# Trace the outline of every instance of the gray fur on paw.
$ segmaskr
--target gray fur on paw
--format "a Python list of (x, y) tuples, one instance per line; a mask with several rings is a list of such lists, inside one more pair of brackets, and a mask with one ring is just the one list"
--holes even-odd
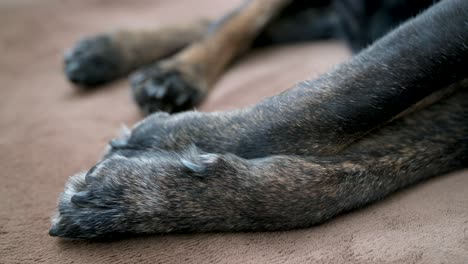
[(108, 35), (99, 35), (97, 36), (83, 39), (76, 44), (73, 48), (66, 52), (65, 57), (65, 72), (69, 80), (77, 84), (84, 86), (93, 86), (105, 83), (113, 80), (119, 77), (125, 72), (125, 65), (123, 57), (118, 47)]
[(186, 78), (181, 72), (176, 69), (163, 69), (156, 64), (139, 71), (131, 77), (131, 84), (134, 99), (144, 114), (149, 114), (157, 111), (174, 112), (178, 112), (190, 109), (197, 105), (200, 102), (204, 95), (201, 88), (196, 84)]
[(131, 130), (123, 125), (117, 138), (110, 140), (103, 154), (104, 159), (108, 158), (116, 154), (127, 157), (133, 156), (137, 155), (143, 151), (147, 151), (151, 149), (157, 150), (159, 147), (152, 145), (159, 134), (165, 134), (163, 127), (165, 126), (164, 121), (171, 115), (165, 112), (157, 112), (136, 123)]
[(118, 166), (113, 170), (118, 171), (120, 166), (126, 166), (125, 158), (119, 157), (112, 160), (102, 162), (94, 167), (87, 173), (80, 173), (71, 177), (67, 183), (64, 192), (60, 195), (57, 211), (52, 219), (52, 225), (49, 232), (50, 236), (58, 236), (66, 238), (79, 239), (87, 239), (113, 236), (125, 233), (129, 230), (127, 224), (128, 218), (127, 209), (129, 203), (125, 202), (125, 198), (120, 199), (124, 189), (121, 182), (111, 182), (115, 179), (112, 174), (112, 170), (110, 166)]
[[(176, 230), (195, 230), (199, 227), (194, 223), (200, 213), (204, 217), (205, 212), (199, 210), (200, 206), (196, 204), (200, 193), (206, 189), (210, 178), (199, 175), (218, 175), (210, 169), (219, 159), (217, 154), (201, 154), (194, 146), (180, 153), (168, 152), (141, 151), (136, 155), (129, 157), (114, 155), (103, 160), (86, 173), (81, 173), (71, 177), (67, 183), (64, 191), (60, 197), (57, 211), (52, 220), (50, 235), (74, 239), (88, 239), (118, 237), (124, 234), (159, 233), (164, 233)], [(203, 171), (193, 171), (193, 164), (200, 167)]]

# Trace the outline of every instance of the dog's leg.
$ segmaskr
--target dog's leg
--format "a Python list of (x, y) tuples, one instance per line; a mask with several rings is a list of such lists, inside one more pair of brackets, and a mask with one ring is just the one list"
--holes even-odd
[(194, 43), (171, 58), (152, 65), (133, 76), (132, 83), (134, 98), (142, 110), (146, 114), (157, 111), (175, 112), (191, 108), (201, 100), (210, 89), (228, 65), (237, 57), (248, 49), (255, 38), (264, 28), (291, 0), (250, 0), (238, 9), (213, 24), (208, 35), (201, 41)]
[[(65, 73), (71, 81), (85, 87), (89, 87), (105, 83), (125, 75), (132, 71), (173, 54), (190, 44), (199, 40), (208, 33), (209, 27), (212, 32), (219, 31), (221, 26), (236, 14), (230, 13), (218, 21), (212, 22), (205, 20), (194, 21), (190, 24), (165, 27), (152, 30), (117, 30), (85, 38), (68, 51), (65, 56)], [(255, 40), (254, 47), (281, 43), (332, 37), (335, 31), (333, 27), (336, 23), (336, 17), (333, 13), (328, 0), (311, 3), (302, 1), (295, 1), (282, 10), (273, 20), (268, 23), (264, 30), (260, 27), (260, 34)], [(236, 12), (243, 12), (241, 8)], [(227, 35), (232, 31), (225, 31)]]
[(457, 94), (420, 111), (407, 115), (352, 145), (340, 154), (323, 157), (280, 155), (254, 159), (244, 159), (231, 154), (200, 153), (195, 149), (177, 153), (144, 152), (132, 157), (117, 156), (104, 160), (86, 175), (82, 174), (71, 178), (60, 200), (58, 211), (50, 231), (51, 235), (72, 238), (95, 238), (130, 233), (147, 233), (268, 230), (280, 230), (304, 227), (320, 223), (338, 214), (377, 200), (396, 190), (423, 179), (466, 167), (468, 162), (468, 86), (464, 86)]
[(85, 86), (93, 86), (111, 81), (154, 61), (173, 54), (189, 44), (201, 38), (208, 28), (210, 23), (206, 20), (201, 20), (185, 25), (166, 27), (154, 30), (119, 30), (86, 38), (80, 41), (71, 49), (65, 54), (65, 72), (67, 76), (72, 82)]
[(255, 106), (246, 109), (228, 112), (210, 113), (189, 112), (170, 116), (166, 114), (154, 114), (138, 124), (129, 136), (122, 140), (113, 142), (109, 155), (129, 148), (178, 149), (193, 144), (209, 152), (222, 153), (229, 152), (245, 158), (261, 157), (274, 154), (289, 154), (312, 155), (337, 153), (354, 141), (365, 136), (370, 131), (402, 115), (409, 108), (435, 92), (467, 78), (468, 58), (468, 32), (466, 28), (468, 13), (468, 2), (459, 0), (446, 0), (434, 6), (424, 13), (405, 24), (331, 72), (322, 76), (316, 80), (301, 82), (295, 87), (277, 96), (267, 99)]
[[(468, 60), (467, 31), (468, 3), (464, 0), (445, 0), (411, 22), (402, 27), (330, 74), (320, 78), (311, 88), (307, 83), (250, 109), (237, 112), (187, 116), (197, 120), (185, 128), (190, 119), (185, 115), (155, 115), (140, 124), (124, 142), (116, 142), (116, 148), (138, 149), (128, 156), (125, 152), (113, 151), (94, 169), (71, 179), (61, 197), (51, 234), (74, 238), (92, 238), (121, 233), (146, 233), (180, 231), (276, 230), (307, 226), (321, 222), (339, 213), (376, 200), (398, 189), (423, 179), (468, 166), (468, 88), (465, 71)], [(184, 151), (157, 152), (141, 143), (147, 134), (151, 142), (170, 142), (175, 138), (185, 144)], [(457, 92), (452, 96), (415, 112), (408, 112), (408, 107), (431, 95), (443, 94), (444, 87)], [(186, 147), (195, 140), (208, 153)], [(153, 133), (167, 129), (177, 127), (168, 134)], [(398, 37), (404, 37), (408, 42), (402, 43)], [(329, 156), (313, 156), (325, 153)], [(303, 108), (294, 107), (295, 102)], [(163, 122), (154, 124), (156, 119)]]

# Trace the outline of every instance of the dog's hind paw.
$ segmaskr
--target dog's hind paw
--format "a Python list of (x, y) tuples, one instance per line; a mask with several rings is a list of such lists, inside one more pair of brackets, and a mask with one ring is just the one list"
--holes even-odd
[(131, 82), (133, 97), (143, 113), (147, 115), (157, 111), (174, 112), (178, 112), (191, 109), (199, 103), (205, 95), (200, 84), (183, 71), (173, 67), (163, 67), (158, 63), (155, 64), (147, 67), (132, 75)]
[(104, 34), (83, 39), (76, 44), (73, 48), (66, 52), (64, 60), (65, 64), (65, 73), (69, 80), (84, 87), (89, 87), (105, 83), (113, 80), (119, 77), (125, 72), (125, 63), (124, 58), (117, 44), (113, 41), (111, 37)]

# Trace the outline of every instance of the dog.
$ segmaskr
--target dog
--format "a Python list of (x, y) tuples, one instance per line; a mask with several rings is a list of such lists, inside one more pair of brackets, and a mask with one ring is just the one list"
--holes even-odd
[[(90, 87), (116, 79), (138, 69), (131, 82), (134, 99), (146, 117), (130, 130), (125, 129), (120, 137), (110, 141), (102, 159), (91, 170), (71, 176), (59, 199), (58, 208), (52, 219), (50, 235), (74, 239), (96, 239), (128, 235), (179, 232), (271, 231), (310, 227), (323, 222), (339, 214), (379, 200), (397, 190), (425, 179), (468, 167), (468, 2), (464, 0), (419, 1), (381, 0), (322, 0), (318, 1), (286, 0), (250, 0), (217, 21), (202, 21), (144, 32), (118, 31), (91, 37), (79, 42), (65, 57), (65, 71), (70, 80), (84, 87)], [(355, 53), (353, 57), (317, 79), (302, 81), (289, 90), (246, 108), (224, 112), (203, 113), (189, 110), (204, 98), (231, 63), (256, 47), (325, 38), (345, 38)]]

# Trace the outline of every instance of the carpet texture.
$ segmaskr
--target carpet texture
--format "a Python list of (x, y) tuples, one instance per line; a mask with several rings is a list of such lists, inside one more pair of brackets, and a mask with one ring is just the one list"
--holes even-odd
[[(143, 237), (107, 243), (79, 241), (66, 241), (48, 236), (49, 218), (69, 175), (91, 167), (103, 151), (107, 141), (115, 136), (121, 123), (130, 125), (141, 118), (129, 95), (128, 83), (124, 80), (91, 92), (78, 92), (64, 78), (62, 72), (62, 52), (82, 36), (118, 27), (154, 27), (180, 21), (187, 21), (202, 16), (215, 17), (238, 4), (237, 0), (222, 1), (212, 0), (185, 1), (181, 0), (126, 1), (120, 0), (86, 0), (82, 1), (62, 0), (0, 0), (0, 263), (287, 263), (468, 263), (468, 172), (460, 172), (433, 179), (397, 193), (380, 202), (362, 209), (336, 218), (322, 225), (306, 229), (285, 232), (171, 235)], [(350, 56), (344, 45), (332, 41), (266, 49), (255, 53), (239, 63), (218, 83), (216, 91), (206, 100), (200, 110), (205, 111), (228, 109), (247, 105), (292, 86), (298, 80), (318, 75)]]

